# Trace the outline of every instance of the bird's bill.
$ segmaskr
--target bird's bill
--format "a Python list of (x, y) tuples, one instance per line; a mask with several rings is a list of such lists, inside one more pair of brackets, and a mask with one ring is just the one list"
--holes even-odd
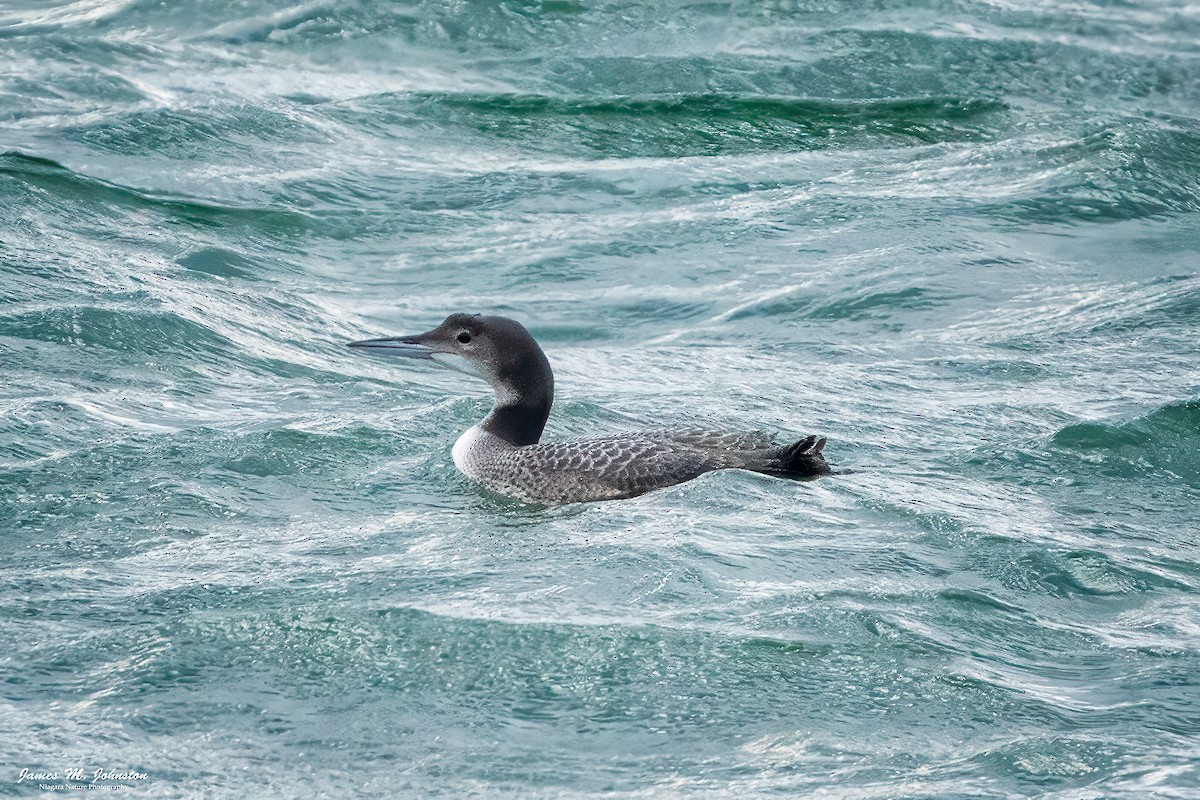
[(379, 355), (398, 356), (419, 359), (432, 359), (437, 350), (420, 341), (421, 336), (403, 336), (359, 341), (348, 343), (349, 347), (360, 348)]
[(466, 358), (462, 355), (451, 351), (451, 345), (443, 340), (439, 332), (437, 330), (413, 336), (394, 337), (353, 342), (348, 346), (362, 349), (372, 353), (389, 356), (401, 356), (409, 358), (430, 360), (440, 366), (488, 380), (488, 375), (480, 362)]

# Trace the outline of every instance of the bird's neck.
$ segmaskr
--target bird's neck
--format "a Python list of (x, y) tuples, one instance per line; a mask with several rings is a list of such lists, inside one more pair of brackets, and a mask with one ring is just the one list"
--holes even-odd
[(497, 404), (479, 425), (483, 430), (500, 438), (516, 447), (538, 443), (549, 415), (551, 402), (540, 404), (530, 403), (508, 404)]
[(483, 430), (500, 438), (516, 447), (538, 443), (553, 404), (553, 376), (543, 356), (541, 365), (545, 368), (522, 373), (508, 380), (501, 378), (493, 383), (496, 397), (494, 407), (480, 425)]

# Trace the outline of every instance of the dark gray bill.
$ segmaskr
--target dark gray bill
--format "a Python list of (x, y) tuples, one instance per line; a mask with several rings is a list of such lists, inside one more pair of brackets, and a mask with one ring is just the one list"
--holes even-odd
[(394, 337), (360, 341), (348, 343), (349, 347), (361, 348), (380, 355), (397, 356), (424, 359), (431, 359), (435, 349), (412, 340), (416, 337)]

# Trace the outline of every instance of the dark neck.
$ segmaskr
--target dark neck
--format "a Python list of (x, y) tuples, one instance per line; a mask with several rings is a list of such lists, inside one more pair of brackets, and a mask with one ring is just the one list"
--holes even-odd
[(503, 439), (513, 446), (522, 446), (538, 443), (549, 415), (551, 405), (549, 401), (542, 403), (534, 403), (523, 400), (515, 404), (497, 405), (481, 423), (482, 429)]
[(550, 365), (541, 349), (530, 339), (531, 349), (519, 359), (502, 366), (490, 381), (496, 395), (496, 404), (480, 426), (483, 430), (500, 438), (517, 447), (534, 444), (538, 442), (549, 415), (554, 398), (554, 378)]

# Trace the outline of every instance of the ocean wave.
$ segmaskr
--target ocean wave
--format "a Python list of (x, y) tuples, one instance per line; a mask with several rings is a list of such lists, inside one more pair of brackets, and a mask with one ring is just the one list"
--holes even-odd
[(1160, 479), (1181, 481), (1192, 488), (1200, 488), (1200, 399), (1165, 405), (1142, 417), (1120, 423), (1088, 422), (1075, 424), (1061, 429), (1053, 436), (1051, 443), (1060, 453), (1074, 455), (1080, 468), (1101, 472), (1107, 476), (1128, 479)]
[(84, 125), (65, 126), (62, 130), (64, 138), (84, 144), (95, 151), (126, 155), (158, 155), (181, 159), (200, 159), (215, 160), (249, 155), (262, 146), (294, 145), (298, 142), (326, 142), (325, 136), (295, 115), (247, 104), (232, 107), (205, 109), (163, 109), (124, 112), (101, 120), (93, 120)]
[(376, 125), (382, 120), (391, 120), (398, 138), (404, 128), (426, 130), (434, 124), (450, 135), (511, 152), (553, 154), (562, 157), (611, 158), (684, 158), (868, 147), (905, 146), (935, 142), (970, 141), (994, 135), (1002, 105), (993, 101), (950, 97), (926, 97), (873, 101), (826, 101), (797, 98), (709, 94), (665, 96), (616, 96), (605, 100), (581, 96), (407, 93), (360, 98), (331, 113), (346, 121)]
[[(1041, 223), (1107, 221), (1149, 218), (1200, 211), (1200, 133), (1193, 123), (1183, 127), (1139, 119), (1124, 119), (1072, 142), (1029, 153), (1034, 168), (1051, 170), (1049, 179), (1033, 196), (1014, 199), (1011, 208), (1019, 209), (1018, 218)], [(1001, 206), (994, 211), (1001, 215), (1013, 215), (1011, 210)]]
[(25, 203), (32, 199), (45, 201), (45, 196), (51, 197), (56, 204), (87, 208), (92, 213), (109, 209), (156, 211), (178, 223), (201, 228), (249, 226), (258, 230), (284, 236), (300, 234), (308, 230), (311, 223), (303, 212), (289, 209), (242, 207), (146, 192), (95, 178), (76, 172), (53, 160), (16, 151), (0, 153), (0, 181), (8, 181), (22, 188), (36, 189), (46, 193), (41, 197), (25, 194), (19, 199), (0, 196), (0, 210), (12, 210), (18, 202)]
[(82, 306), (72, 306), (0, 316), (0, 335), (67, 345), (93, 346), (122, 352), (149, 355), (177, 354), (182, 357), (193, 356), (229, 356), (232, 344), (223, 337), (195, 321), (167, 312), (154, 312)]

